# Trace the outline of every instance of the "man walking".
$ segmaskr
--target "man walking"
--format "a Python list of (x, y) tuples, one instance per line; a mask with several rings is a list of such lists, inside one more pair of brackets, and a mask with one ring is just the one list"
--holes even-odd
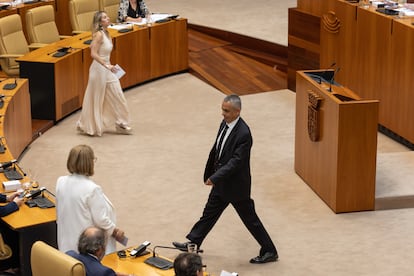
[(252, 138), (250, 130), (248, 126), (240, 116), (241, 108), (241, 100), (239, 96), (235, 95), (229, 95), (224, 98), (222, 105), (222, 110), (223, 120), (220, 126), (216, 141), (210, 152), (204, 174), (204, 179), (205, 185), (213, 186), (201, 218), (196, 223), (186, 237), (189, 241), (183, 243), (177, 242), (173, 242), (174, 247), (186, 252), (188, 243), (194, 243), (200, 246), (223, 212), (230, 203), (233, 206), (246, 227), (257, 241), (261, 247), (258, 256), (251, 259), (249, 263), (264, 263), (277, 261), (278, 255), (276, 248), (267, 232), (256, 213), (253, 201), (250, 196), (251, 190), (250, 155), (252, 144)]

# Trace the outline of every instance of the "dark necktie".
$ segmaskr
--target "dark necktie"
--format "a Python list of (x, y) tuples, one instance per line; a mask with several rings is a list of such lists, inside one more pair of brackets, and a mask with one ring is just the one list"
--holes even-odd
[(218, 160), (219, 158), (222, 145), (224, 138), (228, 129), (228, 125), (226, 124), (223, 131), (222, 131), (219, 141), (216, 151), (216, 158), (214, 159)]

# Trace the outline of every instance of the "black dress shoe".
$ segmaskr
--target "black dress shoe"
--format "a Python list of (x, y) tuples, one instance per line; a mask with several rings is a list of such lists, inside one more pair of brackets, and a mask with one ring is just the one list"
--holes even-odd
[(255, 257), (250, 260), (250, 263), (259, 264), (270, 262), (274, 262), (278, 260), (278, 254), (276, 253), (270, 252), (266, 252), (266, 253), (260, 256)]
[(188, 252), (188, 247), (187, 247), (190, 242), (183, 242), (185, 243), (175, 242), (175, 241), (171, 243), (178, 249), (185, 252)]

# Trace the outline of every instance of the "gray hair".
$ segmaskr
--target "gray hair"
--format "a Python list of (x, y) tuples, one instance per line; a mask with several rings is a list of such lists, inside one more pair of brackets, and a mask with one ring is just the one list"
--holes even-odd
[(107, 238), (105, 230), (102, 229), (97, 227), (87, 227), (81, 234), (79, 238), (78, 245), (78, 250), (80, 254), (91, 254), (95, 255), (96, 252), (100, 249), (105, 249), (106, 245)]
[(241, 110), (241, 100), (239, 96), (234, 94), (230, 95), (228, 95), (224, 98), (224, 102), (229, 102), (235, 108), (239, 110)]

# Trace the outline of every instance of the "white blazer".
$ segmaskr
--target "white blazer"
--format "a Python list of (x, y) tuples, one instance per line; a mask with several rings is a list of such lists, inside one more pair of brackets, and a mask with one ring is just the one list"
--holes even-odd
[(80, 233), (89, 226), (95, 226), (105, 229), (109, 238), (106, 250), (106, 254), (116, 251), (116, 241), (111, 235), (116, 225), (116, 215), (112, 204), (103, 192), (101, 187), (85, 176), (76, 174), (66, 176), (62, 176), (58, 178), (56, 186), (56, 200), (57, 222), (57, 231), (58, 247), (60, 251), (65, 252), (69, 250), (79, 251), (77, 246)]

